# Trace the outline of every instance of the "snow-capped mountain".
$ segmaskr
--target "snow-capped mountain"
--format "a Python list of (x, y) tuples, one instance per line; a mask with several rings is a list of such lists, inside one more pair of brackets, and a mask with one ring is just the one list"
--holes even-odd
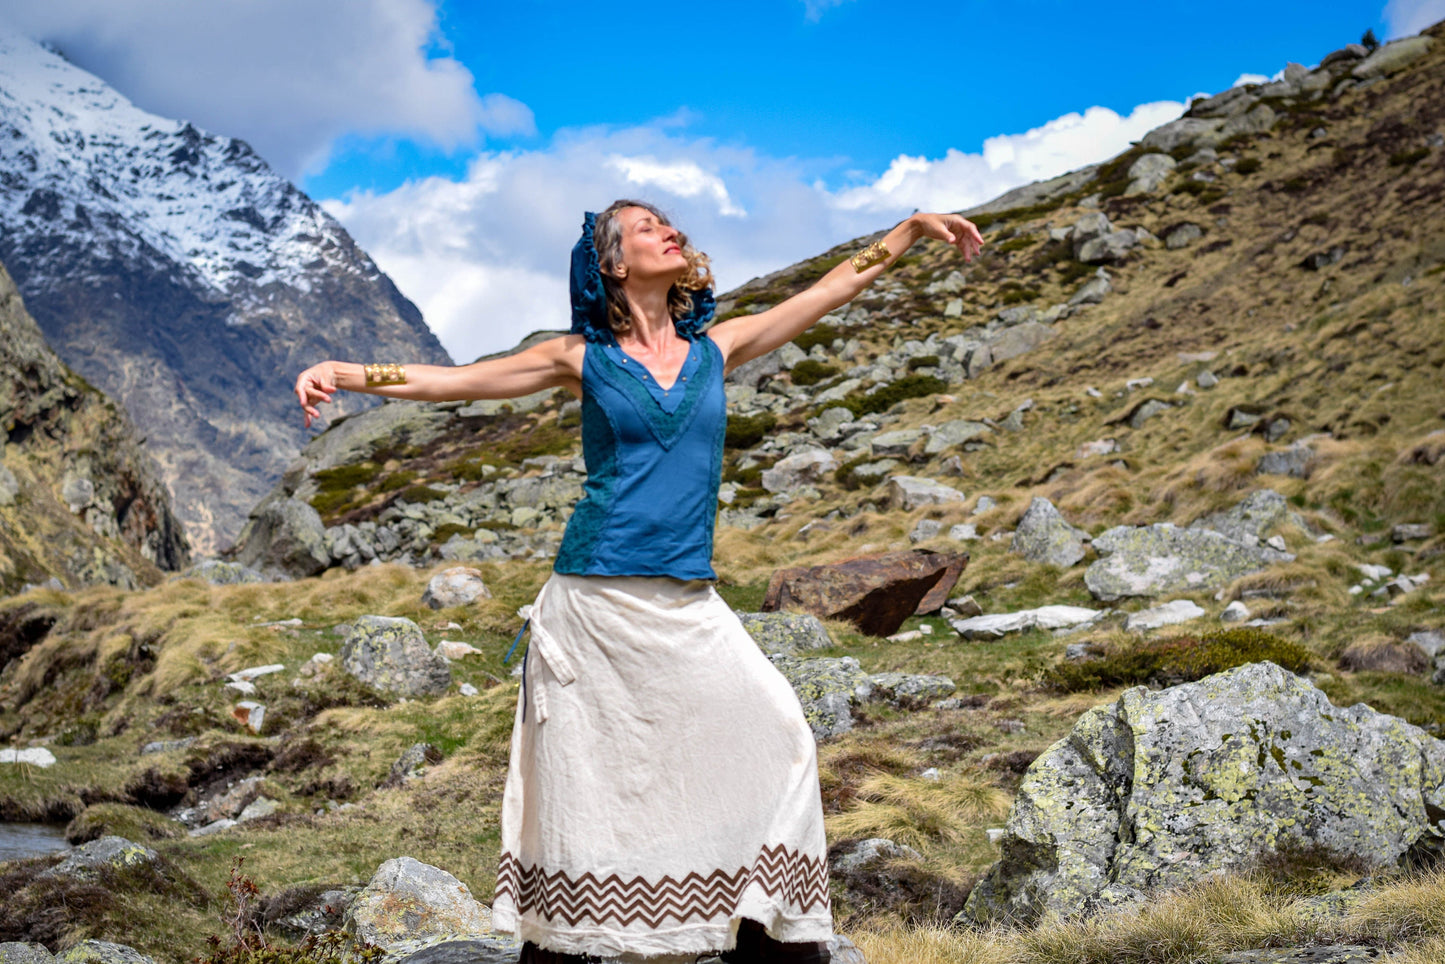
[(0, 31), (0, 255), (56, 352), (83, 375), (125, 403), (163, 469), (194, 545), (205, 553), (226, 544), (305, 439), (290, 386), (301, 367), (331, 357), (447, 363), (448, 357), (417, 311), (337, 222), (242, 142), (143, 111), (101, 80), (30, 39)]

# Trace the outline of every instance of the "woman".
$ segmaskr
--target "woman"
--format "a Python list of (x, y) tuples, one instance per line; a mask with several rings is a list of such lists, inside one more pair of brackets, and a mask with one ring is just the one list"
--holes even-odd
[(915, 214), (805, 291), (766, 311), (718, 323), (702, 334), (714, 311), (708, 262), (657, 209), (641, 201), (617, 201), (600, 215), (587, 214), (571, 268), (572, 332), (511, 356), (453, 368), (324, 362), (300, 374), (295, 387), (308, 424), (339, 389), (421, 400), (502, 399), (560, 386), (581, 397), (586, 490), (569, 521), (553, 573), (534, 604), (502, 813), (502, 855), (493, 907), (493, 924), (525, 941), (521, 964), (579, 961), (584, 954), (667, 963), (722, 949), (731, 962), (826, 962), (831, 923), (815, 745), (795, 695), (712, 588), (711, 552), (725, 421), (724, 374), (794, 338), (827, 313), (851, 301), (921, 237), (943, 240), (971, 260), (983, 243), (975, 225), (957, 215)]

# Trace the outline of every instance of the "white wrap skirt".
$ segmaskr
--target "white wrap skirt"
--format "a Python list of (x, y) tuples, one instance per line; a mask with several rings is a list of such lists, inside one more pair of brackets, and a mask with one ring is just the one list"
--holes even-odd
[(825, 843), (814, 739), (792, 689), (708, 582), (654, 577), (600, 577), (552, 574), (531, 612), (531, 637), (515, 721), (501, 818), (502, 852), (492, 911), (494, 928), (553, 951), (633, 959), (690, 955), (733, 948), (740, 919), (759, 921), (774, 939), (787, 942), (827, 941), (831, 934)]

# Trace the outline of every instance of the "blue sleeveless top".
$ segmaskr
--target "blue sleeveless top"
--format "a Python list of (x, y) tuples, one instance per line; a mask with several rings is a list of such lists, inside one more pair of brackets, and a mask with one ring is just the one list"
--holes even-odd
[(562, 574), (623, 576), (668, 576), (680, 579), (716, 579), (711, 560), (726, 419), (722, 353), (706, 334), (692, 338), (688, 357), (674, 385), (664, 391), (641, 364), (627, 356), (612, 340), (587, 342), (582, 373), (582, 440), (587, 476), (582, 497), (569, 520), (554, 568)]

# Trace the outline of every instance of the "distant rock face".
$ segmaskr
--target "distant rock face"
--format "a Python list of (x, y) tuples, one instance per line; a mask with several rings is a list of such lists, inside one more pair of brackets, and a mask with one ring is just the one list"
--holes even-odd
[[(293, 458), (307, 436), (289, 388), (300, 369), (328, 358), (446, 363), (449, 359), (414, 307), (331, 217), (241, 142), (141, 111), (99, 79), (19, 35), (5, 34), (0, 49), (0, 253), (51, 345), (64, 361), (121, 403), (144, 433), (197, 548), (211, 555), (234, 539), (247, 513)], [(329, 414), (369, 407), (370, 399), (352, 395)]]
[(1158, 692), (1141, 687), (1083, 715), (1071, 733), (1030, 765), (1008, 820), (1001, 858), (971, 895), (964, 914), (976, 921), (1032, 921), (1049, 912), (1070, 918), (1099, 907), (1138, 900), (1149, 890), (1176, 887), (1221, 869), (1245, 867), (1263, 855), (1288, 846), (1318, 847), (1389, 868), (1408, 856), (1436, 853), (1445, 837), (1445, 745), (1411, 725), (1363, 705), (1335, 708), (1316, 687), (1270, 663), (1257, 663)]
[(4, 461), (0, 471), (0, 595), (19, 591), (25, 582), (42, 583), (53, 576), (69, 588), (105, 582), (132, 589), (159, 580), (159, 570), (180, 570), (189, 562), (189, 547), (155, 463), (143, 450), (133, 424), (115, 404), (64, 365), (50, 349), (5, 268), (0, 265), (0, 426)]
[(342, 647), (340, 656), (343, 669), (361, 681), (383, 692), (401, 696), (439, 695), (447, 690), (452, 682), (448, 661), (431, 652), (420, 629), (409, 619), (367, 615), (357, 618)]

